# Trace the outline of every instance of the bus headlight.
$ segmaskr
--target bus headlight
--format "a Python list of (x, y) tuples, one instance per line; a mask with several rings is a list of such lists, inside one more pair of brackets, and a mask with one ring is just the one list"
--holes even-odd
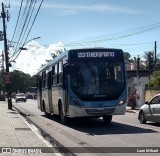
[(126, 103), (126, 98), (123, 98), (123, 99), (119, 101), (119, 106), (120, 106)]
[(124, 103), (124, 101), (122, 99), (119, 103), (119, 105), (123, 105)]

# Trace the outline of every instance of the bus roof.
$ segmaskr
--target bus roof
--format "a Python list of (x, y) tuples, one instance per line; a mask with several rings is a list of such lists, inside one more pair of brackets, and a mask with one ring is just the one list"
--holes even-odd
[(48, 68), (54, 63), (58, 61), (58, 60), (62, 58), (66, 55), (67, 55), (68, 51), (66, 51), (64, 52), (58, 56), (54, 59), (49, 62), (40, 69), (37, 73), (38, 74)]

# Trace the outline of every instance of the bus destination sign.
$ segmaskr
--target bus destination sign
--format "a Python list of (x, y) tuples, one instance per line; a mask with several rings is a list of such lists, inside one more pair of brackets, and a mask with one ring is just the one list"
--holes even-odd
[(106, 58), (111, 57), (111, 58), (115, 57), (115, 52), (78, 52), (77, 55), (78, 53), (78, 58), (105, 58), (108, 57)]

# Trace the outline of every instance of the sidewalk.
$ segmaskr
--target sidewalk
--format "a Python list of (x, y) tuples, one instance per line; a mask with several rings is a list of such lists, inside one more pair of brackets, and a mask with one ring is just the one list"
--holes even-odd
[(138, 113), (139, 111), (139, 109), (138, 108), (134, 110), (130, 107), (128, 105), (126, 108), (126, 112), (134, 113)]
[[(25, 154), (18, 154), (20, 153), (24, 153), (24, 151), (22, 151), (22, 146), (24, 150), (25, 146), (27, 148), (32, 148), (37, 150), (37, 153), (41, 151), (36, 149), (36, 148), (45, 147), (51, 147), (49, 143), (48, 143), (39, 135), (34, 132), (29, 125), (19, 114), (16, 110), (8, 110), (8, 103), (4, 101), (0, 101), (0, 155), (27, 155), (33, 155), (31, 154), (32, 153), (28, 154), (28, 149), (27, 149), (27, 153), (25, 150)], [(11, 149), (12, 152), (14, 148), (12, 147), (15, 147), (20, 148), (19, 152), (10, 154), (9, 154)], [(47, 155), (52, 155), (48, 153), (49, 154), (42, 153), (36, 154), (34, 152), (34, 155), (42, 155), (46, 156)], [(7, 148), (7, 149), (5, 148), (6, 146)], [(54, 153), (51, 154), (54, 155)]]

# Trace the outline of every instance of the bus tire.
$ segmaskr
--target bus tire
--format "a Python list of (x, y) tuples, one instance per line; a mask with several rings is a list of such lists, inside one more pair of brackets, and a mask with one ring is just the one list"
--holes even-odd
[(62, 104), (59, 104), (59, 113), (61, 124), (66, 125), (67, 123), (67, 118), (64, 113), (62, 106)]
[(109, 125), (111, 124), (112, 119), (112, 115), (105, 115), (104, 117), (103, 115), (103, 120), (104, 124), (108, 126)]
[(50, 113), (46, 112), (45, 102), (43, 100), (43, 109), (45, 117), (48, 118), (50, 117)]

